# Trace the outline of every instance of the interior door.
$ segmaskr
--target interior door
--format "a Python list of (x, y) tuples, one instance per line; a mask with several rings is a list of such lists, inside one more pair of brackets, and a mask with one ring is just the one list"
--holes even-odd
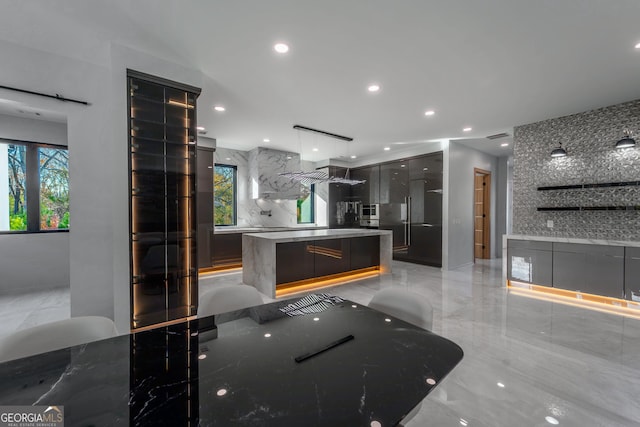
[(490, 179), (491, 177), (490, 172), (478, 169), (474, 169), (474, 258), (485, 259), (490, 259)]

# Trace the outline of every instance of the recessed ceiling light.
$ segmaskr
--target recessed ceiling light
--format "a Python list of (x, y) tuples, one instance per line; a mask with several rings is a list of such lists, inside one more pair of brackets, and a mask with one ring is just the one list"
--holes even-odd
[(229, 161), (232, 159), (229, 157), (228, 157), (224, 160)]
[(378, 92), (380, 90), (380, 86), (376, 84), (371, 84), (373, 85), (368, 86), (368, 91), (371, 92)]
[(402, 169), (403, 168), (407, 166), (405, 164), (401, 164)]
[(501, 382), (498, 382), (497, 385), (498, 387), (503, 388), (506, 386)]
[(263, 142), (268, 143), (270, 142), (270, 139), (269, 138), (265, 138), (264, 137)]
[(195, 128), (199, 131), (204, 131), (205, 129), (204, 127), (200, 126), (199, 126)]
[(465, 127), (464, 129), (463, 127), (463, 132), (469, 132), (473, 129), (470, 127)]
[(510, 145), (507, 143), (503, 143), (502, 142), (501, 147), (506, 147)]
[(274, 50), (279, 53), (283, 54), (288, 52), (289, 50), (289, 46), (286, 44), (282, 43), (278, 43), (274, 45)]
[(223, 388), (222, 388), (218, 390), (217, 389), (216, 395), (220, 397), (221, 397), (227, 394), (227, 390)]
[(214, 107), (214, 111), (215, 110), (219, 112), (224, 112), (226, 110), (225, 107), (218, 105)]
[(389, 151), (390, 149), (390, 147), (384, 147), (384, 151)]
[(207, 356), (204, 354), (200, 354), (198, 357), (199, 360), (203, 360), (206, 359)]
[(426, 117), (427, 116), (432, 116), (436, 113), (435, 112), (434, 110), (428, 110), (424, 113)]
[(636, 49), (640, 49), (640, 42), (636, 44), (635, 47)]
[(312, 148), (312, 151), (317, 152), (318, 150), (318, 148)]
[(358, 157), (355, 155), (351, 155), (350, 157), (351, 159), (355, 159)]
[(287, 156), (287, 159), (290, 160), (292, 159), (292, 156)]

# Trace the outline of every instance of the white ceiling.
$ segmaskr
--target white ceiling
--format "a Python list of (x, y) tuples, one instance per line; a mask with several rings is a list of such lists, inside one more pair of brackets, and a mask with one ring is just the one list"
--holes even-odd
[[(354, 154), (361, 156), (380, 153), (385, 145), (394, 150), (442, 138), (466, 138), (465, 144), (498, 155), (511, 150), (499, 146), (504, 140), (488, 141), (485, 136), (502, 132), (511, 133), (515, 126), (640, 98), (640, 50), (633, 47), (640, 42), (640, 1), (636, 0), (321, 0), (202, 0), (196, 1), (142, 0), (59, 0), (1, 1), (0, 38), (92, 62), (101, 62), (111, 40), (195, 67), (208, 76), (199, 105), (199, 124), (207, 128), (207, 136), (216, 138), (220, 146), (243, 149), (262, 146), (303, 152), (304, 159), (317, 160)], [(294, 123), (355, 138), (351, 144), (292, 130)], [(281, 40), (292, 47), (287, 55), (275, 54), (273, 45)], [(376, 82), (383, 88), (376, 94), (367, 93), (368, 84)], [(215, 104), (225, 105), (224, 113), (212, 111)], [(424, 117), (427, 109), (436, 110), (433, 117)], [(461, 132), (467, 126), (474, 128), (471, 132)]]

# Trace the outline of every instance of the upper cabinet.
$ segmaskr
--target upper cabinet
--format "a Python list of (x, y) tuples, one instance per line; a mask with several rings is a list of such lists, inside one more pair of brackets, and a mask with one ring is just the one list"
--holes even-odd
[(350, 170), (350, 178), (357, 180), (365, 180), (366, 182), (362, 184), (357, 184), (352, 186), (351, 191), (352, 196), (351, 199), (355, 201), (360, 201), (364, 204), (376, 204), (380, 203), (380, 165), (371, 166)]
[(380, 167), (380, 204), (391, 203), (405, 203), (407, 195), (409, 197), (409, 169), (407, 161), (402, 160), (383, 164)]

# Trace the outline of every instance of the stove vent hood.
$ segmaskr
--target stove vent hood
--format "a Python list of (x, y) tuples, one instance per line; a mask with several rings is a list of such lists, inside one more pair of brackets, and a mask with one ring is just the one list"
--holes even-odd
[(304, 193), (304, 188), (300, 183), (278, 175), (285, 172), (297, 172), (301, 170), (300, 154), (259, 147), (250, 151), (248, 156), (249, 178), (249, 185), (251, 197), (254, 199), (262, 198), (267, 199), (299, 199)]

